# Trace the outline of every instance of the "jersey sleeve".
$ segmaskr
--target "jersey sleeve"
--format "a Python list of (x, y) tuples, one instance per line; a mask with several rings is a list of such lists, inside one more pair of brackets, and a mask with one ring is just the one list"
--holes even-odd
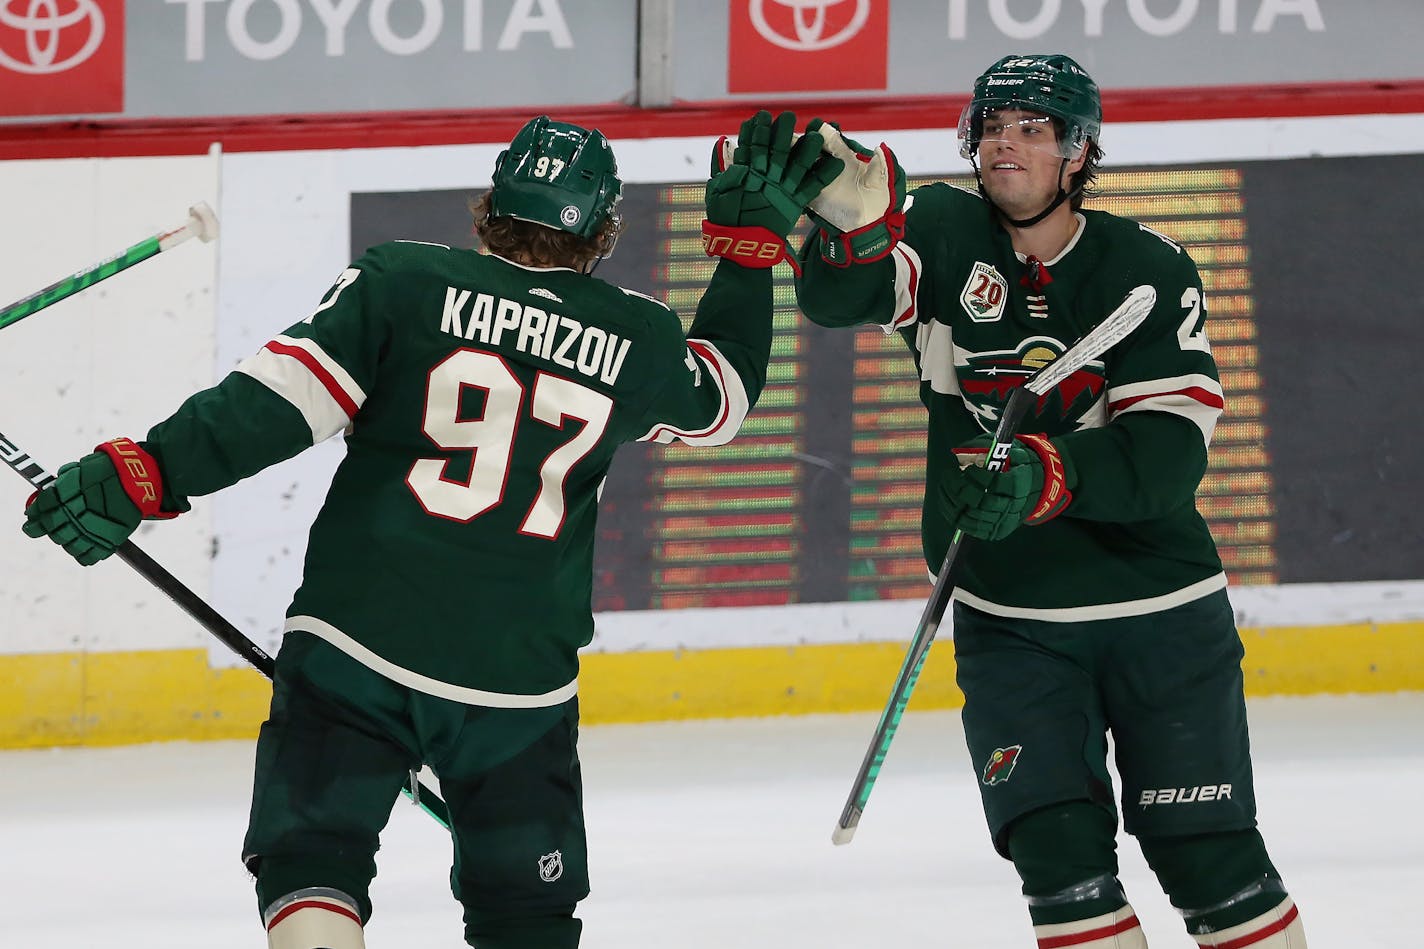
[(1207, 467), (1208, 449), (1215, 426), (1224, 408), (1223, 392), (1205, 332), (1206, 311), (1202, 283), (1194, 265), (1184, 251), (1176, 247), (1176, 255), (1154, 269), (1157, 304), (1142, 325), (1108, 354), (1107, 425), (1064, 435), (1056, 439), (1072, 461), (1078, 482), (1067, 515), (1094, 520), (1124, 522), (1157, 517), (1190, 502)]
[(827, 263), (822, 256), (820, 229), (813, 229), (803, 244), (799, 259), (803, 271), (796, 284), (798, 306), (812, 322), (829, 327), (878, 324), (887, 333), (913, 326), (926, 309), (921, 298), (925, 261), (943, 237), (945, 206), (944, 186), (928, 186), (911, 192), (905, 200), (905, 234), (887, 256), (877, 261), (840, 266)]
[(343, 271), (311, 316), (287, 329), (245, 360), (215, 386), (190, 396), (172, 416), (152, 427), (144, 443), (163, 468), (169, 493), (178, 499), (208, 494), (225, 488), (336, 434), (353, 421), (374, 381), (389, 331), (379, 299), (385, 260), (378, 247)]
[(724, 259), (718, 261), (714, 275), (702, 297), (684, 340), (679, 328), (663, 340), (669, 366), (666, 380), (653, 395), (642, 425), (646, 426), (638, 440), (669, 443), (676, 439), (690, 445), (723, 445), (734, 437), (764, 388), (771, 347), (772, 278), (770, 269), (750, 269)]

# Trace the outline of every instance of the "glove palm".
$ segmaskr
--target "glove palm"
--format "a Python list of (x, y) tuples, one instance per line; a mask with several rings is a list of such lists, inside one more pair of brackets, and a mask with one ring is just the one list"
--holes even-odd
[(827, 262), (840, 266), (878, 260), (889, 253), (904, 234), (906, 189), (904, 173), (891, 150), (884, 143), (872, 150), (842, 135), (837, 127), (818, 118), (807, 123), (807, 134), (821, 134), (826, 153), (843, 161), (839, 175), (822, 189), (809, 206), (809, 212), (821, 227), (822, 255)]

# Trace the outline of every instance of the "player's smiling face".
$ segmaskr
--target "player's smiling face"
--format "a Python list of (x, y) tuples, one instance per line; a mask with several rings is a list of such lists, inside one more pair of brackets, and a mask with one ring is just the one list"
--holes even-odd
[(1011, 218), (1029, 218), (1041, 211), (1053, 201), (1060, 187), (1068, 189), (1072, 174), (1082, 167), (1083, 155), (1064, 163), (1053, 121), (1045, 114), (1018, 110), (991, 111), (984, 119), (983, 136), (978, 148), (979, 165), (984, 186), (994, 203)]

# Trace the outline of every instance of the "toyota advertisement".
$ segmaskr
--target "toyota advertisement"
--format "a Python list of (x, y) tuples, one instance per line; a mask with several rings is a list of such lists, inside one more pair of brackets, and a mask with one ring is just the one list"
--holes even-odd
[[(1137, 89), (1397, 80), (1420, 77), (1416, 51), (1399, 37), (1424, 35), (1424, 5), (1414, 0), (1370, 0), (1367, 18), (1353, 0), (900, 0), (742, 0), (679, 3), (671, 0), (117, 0), (0, 0), (0, 122), (63, 118), (164, 118), (673, 104), (809, 96), (889, 97), (962, 93), (986, 63), (1007, 52), (1064, 51), (1085, 64), (1104, 88)], [(666, 86), (638, 73), (639, 60), (666, 64)]]
[(0, 0), (0, 112), (9, 116), (118, 113), (124, 111), (125, 47), (124, 0)]

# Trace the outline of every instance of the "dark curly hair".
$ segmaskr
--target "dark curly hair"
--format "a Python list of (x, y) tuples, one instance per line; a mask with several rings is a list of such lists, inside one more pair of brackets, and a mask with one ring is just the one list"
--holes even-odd
[(1099, 193), (1095, 185), (1104, 152), (1095, 141), (1090, 139), (1085, 149), (1086, 159), (1082, 168), (1070, 178), (1071, 207), (1075, 211), (1080, 210), (1086, 198), (1094, 197)]
[[(1068, 190), (1072, 197), (1069, 203), (1073, 211), (1080, 211), (1085, 199), (1094, 197), (1099, 193), (1094, 186), (1100, 169), (1100, 164), (1104, 154), (1096, 140), (1089, 138), (1085, 150), (1085, 161), (1083, 167), (1071, 177)], [(1050, 116), (1058, 141), (1062, 143), (1067, 134), (1067, 126), (1063, 119), (1057, 116)]]
[(499, 256), (535, 266), (566, 266), (582, 272), (594, 261), (609, 254), (622, 228), (621, 218), (611, 215), (595, 235), (586, 238), (532, 222), (505, 216), (490, 215), (491, 194), (487, 192), (470, 205), (475, 235), (481, 245), (490, 252)]

